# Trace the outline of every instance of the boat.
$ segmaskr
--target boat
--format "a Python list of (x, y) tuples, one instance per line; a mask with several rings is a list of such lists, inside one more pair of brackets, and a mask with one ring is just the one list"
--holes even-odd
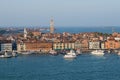
[(108, 49), (108, 53), (111, 53), (110, 49), (109, 51)]
[(94, 50), (96, 51), (92, 51), (91, 54), (94, 55), (103, 56), (104, 55), (104, 51), (102, 50)]
[(4, 55), (0, 55), (0, 58), (4, 58)]
[(67, 54), (66, 53), (66, 51), (65, 50), (61, 50), (59, 53), (63, 55)]
[(1, 58), (11, 58), (12, 56), (10, 53), (9, 55), (7, 51), (5, 51), (3, 55), (0, 55)]
[(118, 55), (120, 56), (120, 51), (118, 51)]
[(50, 49), (49, 54), (53, 55), (57, 55), (57, 52), (55, 50), (51, 50)]
[(76, 54), (74, 50), (70, 50), (70, 52), (68, 52), (65, 56), (64, 54), (64, 58), (69, 59), (71, 59), (76, 58)]
[(15, 57), (17, 56), (17, 51), (16, 53), (13, 49), (12, 54), (12, 56)]
[(80, 49), (77, 49), (76, 52), (77, 55), (80, 55), (81, 53)]

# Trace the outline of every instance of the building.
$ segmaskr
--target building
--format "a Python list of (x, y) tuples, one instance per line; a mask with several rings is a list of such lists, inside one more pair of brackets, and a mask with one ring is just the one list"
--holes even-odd
[(101, 41), (101, 49), (105, 49), (105, 41)]
[(75, 49), (81, 49), (81, 44), (80, 40), (76, 40), (78, 41), (75, 41)]
[(66, 41), (68, 42), (57, 42), (53, 43), (53, 49), (56, 50), (66, 50), (75, 49), (75, 43), (71, 41)]
[(28, 41), (24, 41), (19, 43), (17, 43), (17, 50), (20, 51), (35, 51), (42, 52), (40, 51), (44, 52), (47, 52), (51, 50), (52, 48), (52, 43), (48, 42), (44, 42), (32, 40)]
[(88, 39), (83, 39), (81, 42), (81, 49), (84, 50), (88, 50), (89, 46), (88, 47), (89, 43), (88, 45)]
[(54, 33), (54, 29), (55, 31), (54, 26), (54, 22), (53, 17), (50, 21), (50, 33)]
[(100, 41), (90, 41), (89, 44), (89, 49), (100, 49), (101, 47)]
[(1, 43), (0, 48), (1, 46), (1, 51), (12, 51), (12, 42), (9, 40), (3, 40), (5, 41), (1, 41)]
[(26, 51), (25, 44), (24, 45), (23, 41), (18, 41), (17, 44), (17, 51), (20, 51), (18, 52), (22, 51)]
[(64, 48), (64, 43), (60, 42), (57, 42), (53, 43), (53, 49), (56, 50), (63, 50)]
[(42, 42), (37, 41), (33, 42), (25, 42), (26, 51), (40, 51), (47, 52), (51, 50), (52, 48), (52, 43), (46, 42)]
[(64, 49), (67, 49), (65, 50), (70, 49), (75, 49), (75, 42), (71, 41), (67, 41), (69, 42), (64, 42)]
[(119, 49), (120, 47), (120, 41), (118, 41), (113, 38), (109, 38), (106, 42), (105, 40), (105, 49)]

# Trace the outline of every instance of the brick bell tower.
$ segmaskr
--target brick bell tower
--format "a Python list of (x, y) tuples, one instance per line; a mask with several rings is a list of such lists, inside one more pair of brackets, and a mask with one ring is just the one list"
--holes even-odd
[(54, 33), (54, 29), (55, 31), (54, 27), (54, 23), (53, 16), (50, 21), (50, 33)]

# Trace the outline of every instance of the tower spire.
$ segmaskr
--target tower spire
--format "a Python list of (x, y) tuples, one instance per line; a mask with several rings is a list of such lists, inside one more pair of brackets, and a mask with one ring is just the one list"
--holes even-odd
[(50, 20), (50, 33), (54, 33), (54, 24), (53, 15)]

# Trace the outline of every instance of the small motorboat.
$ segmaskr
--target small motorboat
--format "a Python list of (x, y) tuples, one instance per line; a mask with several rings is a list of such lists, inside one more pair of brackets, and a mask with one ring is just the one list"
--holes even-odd
[(70, 50), (70, 52), (68, 52), (65, 56), (64, 54), (64, 58), (69, 59), (71, 59), (76, 58), (76, 54), (74, 50)]
[(120, 51), (118, 51), (118, 55), (120, 56)]
[(92, 51), (91, 54), (94, 55), (103, 56), (104, 55), (104, 51), (102, 50), (94, 50), (96, 51)]
[(0, 55), (1, 58), (11, 58), (12, 56), (13, 55), (9, 54), (6, 50), (3, 55)]
[(51, 50), (48, 52), (52, 55), (57, 55), (57, 52), (55, 50)]
[(77, 55), (80, 55), (81, 53), (80, 49), (77, 49), (76, 52)]
[(15, 57), (17, 56), (17, 51), (16, 53), (13, 49), (12, 54), (12, 56)]

